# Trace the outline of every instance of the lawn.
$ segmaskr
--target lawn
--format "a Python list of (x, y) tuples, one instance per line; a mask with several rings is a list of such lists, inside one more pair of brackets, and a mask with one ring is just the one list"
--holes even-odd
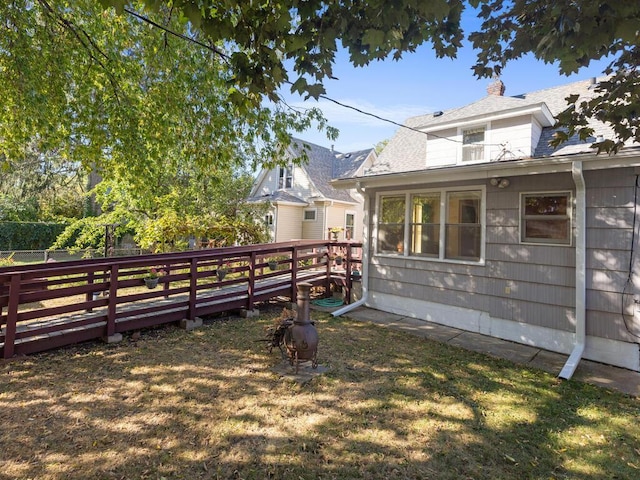
[(93, 343), (0, 363), (0, 479), (535, 479), (640, 479), (640, 400), (576, 381), (558, 381), (553, 375), (377, 326), (312, 311), (320, 336), (319, 363), (328, 371), (303, 384), (279, 376), (273, 368), (281, 362), (279, 352), (269, 353), (262, 341), (266, 329), (280, 313), (277, 309), (256, 319), (227, 318), (207, 321), (202, 329), (186, 332), (173, 327), (141, 332), (115, 345)]

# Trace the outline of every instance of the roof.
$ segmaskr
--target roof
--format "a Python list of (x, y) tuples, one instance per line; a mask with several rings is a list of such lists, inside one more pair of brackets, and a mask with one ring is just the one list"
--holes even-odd
[(251, 203), (256, 203), (268, 201), (275, 204), (275, 203), (282, 202), (295, 204), (299, 204), (302, 206), (308, 205), (308, 203), (300, 198), (290, 194), (285, 191), (281, 190), (277, 190), (269, 194), (258, 196), (250, 197), (246, 200)]
[(310, 180), (321, 195), (327, 199), (352, 203), (356, 202), (346, 190), (338, 190), (331, 185), (332, 179), (350, 177), (354, 175), (374, 149), (365, 150), (343, 154), (315, 144), (294, 138), (290, 148), (294, 157), (301, 156), (303, 149), (307, 152), (308, 162), (300, 166), (305, 169)]
[[(538, 108), (555, 117), (567, 107), (566, 99), (569, 95), (576, 94), (588, 99), (592, 94), (595, 78), (514, 96), (489, 95), (477, 101), (459, 108), (408, 118), (404, 124), (406, 128), (400, 128), (379, 156), (372, 168), (367, 171), (365, 175), (372, 175), (425, 170), (427, 133), (450, 128), (463, 122), (479, 121), (502, 114), (518, 115), (518, 112), (535, 112)], [(585, 142), (574, 136), (569, 141), (555, 149), (548, 145), (556, 129), (552, 125), (552, 117), (550, 122), (542, 122), (543, 129), (533, 157), (537, 158), (568, 155), (593, 152), (592, 144), (596, 138), (589, 139)], [(595, 129), (595, 136), (602, 135), (606, 138), (613, 138), (612, 128), (593, 120), (590, 124)]]

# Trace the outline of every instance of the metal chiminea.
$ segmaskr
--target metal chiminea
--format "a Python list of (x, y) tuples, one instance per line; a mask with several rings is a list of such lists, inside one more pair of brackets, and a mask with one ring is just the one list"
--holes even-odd
[(318, 334), (313, 322), (310, 319), (310, 290), (312, 285), (308, 283), (298, 283), (297, 308), (297, 315), (292, 324), (287, 329), (284, 335), (284, 343), (286, 347), (289, 359), (291, 365), (296, 367), (296, 374), (298, 371), (300, 362), (307, 361), (311, 361), (311, 365), (314, 369), (318, 367), (317, 358)]

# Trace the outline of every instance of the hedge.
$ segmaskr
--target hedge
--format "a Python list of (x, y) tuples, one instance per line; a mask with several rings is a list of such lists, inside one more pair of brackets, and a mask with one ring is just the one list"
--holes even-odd
[(0, 250), (26, 250), (47, 249), (53, 244), (57, 237), (65, 228), (68, 224), (62, 223), (36, 222), (0, 222)]

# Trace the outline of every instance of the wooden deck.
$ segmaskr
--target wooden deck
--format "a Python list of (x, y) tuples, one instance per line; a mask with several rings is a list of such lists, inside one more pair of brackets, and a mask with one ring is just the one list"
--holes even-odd
[[(350, 272), (352, 267), (359, 267), (360, 259), (353, 253), (360, 251), (361, 244), (328, 242), (290, 242), (281, 244), (270, 244), (169, 254), (79, 261), (0, 269), (0, 352), (3, 358), (33, 353), (93, 339), (115, 340), (123, 332), (237, 310), (253, 310), (257, 303), (281, 296), (295, 300), (297, 283), (306, 282), (329, 289), (331, 282), (336, 281), (344, 285), (348, 299), (351, 286)], [(165, 271), (156, 289), (146, 289), (143, 278), (151, 267)], [(344, 268), (337, 268), (327, 253), (337, 251), (345, 255)], [(270, 271), (267, 261), (275, 257), (280, 261), (277, 270)], [(222, 280), (218, 278), (218, 270), (227, 265), (229, 272)]]

